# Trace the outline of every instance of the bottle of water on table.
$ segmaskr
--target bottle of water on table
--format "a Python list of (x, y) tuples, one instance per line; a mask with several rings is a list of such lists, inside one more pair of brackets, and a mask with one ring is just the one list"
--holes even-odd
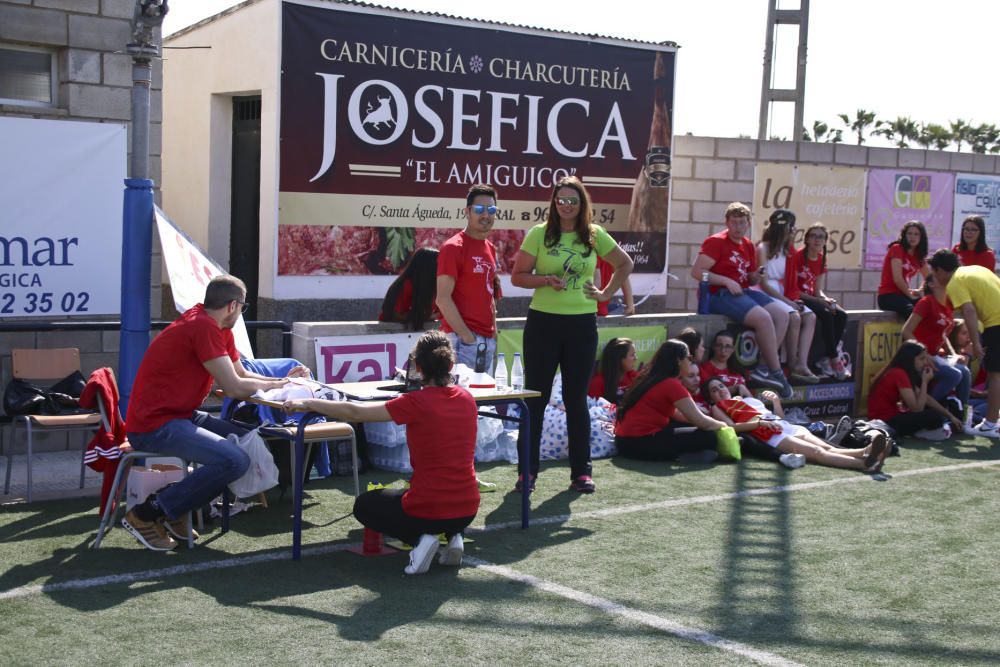
[(511, 387), (513, 391), (518, 392), (522, 391), (524, 387), (524, 371), (520, 353), (515, 353), (511, 371)]
[(497, 391), (505, 391), (508, 387), (508, 379), (507, 370), (504, 353), (498, 353), (497, 358), (496, 369), (494, 375)]

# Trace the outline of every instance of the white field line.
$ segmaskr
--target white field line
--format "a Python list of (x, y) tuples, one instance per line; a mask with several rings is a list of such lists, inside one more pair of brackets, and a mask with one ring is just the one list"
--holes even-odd
[(466, 556), (463, 563), (491, 573), (596, 609), (607, 614), (618, 616), (679, 638), (698, 642), (722, 650), (741, 655), (762, 664), (786, 667), (793, 667), (799, 664), (772, 653), (756, 649), (745, 644), (725, 639), (707, 631), (689, 627), (668, 619), (622, 605), (618, 603), (529, 575), (521, 573), (508, 567), (496, 565), (477, 558)]
[[(119, 584), (127, 584), (148, 580), (154, 580), (200, 572), (225, 569), (281, 560), (291, 559), (291, 549), (260, 554), (119, 574), (49, 583), (23, 586), (0, 592), (0, 600), (19, 598), (35, 594), (48, 593), (65, 590), (77, 590)], [(803, 483), (691, 498), (669, 500), (551, 517), (533, 518), (532, 523), (538, 525), (561, 523), (575, 519), (599, 518), (629, 513), (729, 500), (741, 497), (774, 494), (844, 484), (870, 481), (869, 476), (854, 476), (818, 482)], [(902, 477), (947, 472), (1000, 465), (1000, 461), (985, 461), (918, 469), (896, 473), (893, 477)], [(303, 557), (316, 556), (348, 550), (359, 544), (337, 544), (302, 548)], [(501, 529), (520, 528), (520, 521), (468, 528), (469, 533), (490, 532)]]

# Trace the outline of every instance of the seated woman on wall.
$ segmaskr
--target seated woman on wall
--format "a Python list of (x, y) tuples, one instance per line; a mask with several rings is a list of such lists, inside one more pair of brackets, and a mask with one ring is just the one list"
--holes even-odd
[[(684, 453), (717, 450), (719, 441), (716, 431), (725, 428), (725, 424), (702, 413), (680, 381), (680, 377), (688, 373), (690, 364), (688, 347), (680, 340), (668, 340), (659, 348), (649, 365), (644, 368), (622, 399), (618, 409), (615, 431), (615, 443), (621, 456), (640, 460), (661, 461), (673, 460)], [(694, 431), (678, 431), (674, 413), (683, 415), (687, 424), (697, 427)]]
[(935, 373), (934, 365), (923, 344), (915, 341), (904, 341), (887, 367), (877, 375), (872, 384), (868, 399), (868, 419), (881, 419), (894, 429), (899, 436), (915, 435), (920, 438), (931, 440), (945, 440), (951, 437), (951, 427), (962, 430), (964, 424), (931, 396), (928, 387)]
[(702, 334), (692, 327), (686, 327), (675, 337), (686, 344), (691, 353), (692, 361), (695, 364), (700, 364), (704, 361), (705, 349)]
[(913, 312), (904, 324), (901, 334), (902, 340), (916, 340), (924, 345), (935, 369), (934, 379), (930, 387), (930, 395), (939, 403), (946, 404), (946, 399), (954, 391), (960, 405), (957, 410), (952, 410), (957, 416), (961, 416), (968, 405), (971, 385), (971, 372), (965, 364), (961, 363), (947, 336), (954, 325), (953, 311), (944, 289), (934, 282), (933, 276), (928, 276), (925, 285), (926, 295), (917, 302)]
[(718, 379), (714, 378), (704, 382), (702, 392), (712, 406), (712, 416), (733, 426), (737, 431), (747, 433), (783, 454), (802, 454), (808, 462), (832, 467), (861, 470), (867, 473), (879, 472), (888, 452), (887, 439), (881, 433), (873, 435), (868, 446), (862, 449), (841, 449), (820, 439), (801, 426), (791, 424), (783, 419), (783, 409), (776, 393), (769, 391), (763, 392), (761, 397), (773, 403), (773, 411), (767, 409), (761, 401), (755, 398), (732, 398), (727, 387)]
[(387, 290), (377, 320), (387, 322), (396, 322), (405, 324), (413, 331), (422, 331), (425, 322), (436, 319), (435, 306), (438, 250), (430, 248), (419, 248), (413, 254), (399, 275)]
[(758, 265), (764, 267), (765, 272), (756, 288), (768, 294), (788, 315), (788, 327), (784, 340), (780, 342), (785, 351), (786, 362), (790, 369), (790, 379), (801, 383), (814, 384), (820, 381), (808, 367), (808, 360), (816, 325), (816, 315), (800, 301), (794, 261), (795, 254), (793, 240), (796, 218), (793, 212), (786, 209), (777, 209), (770, 216), (764, 228), (761, 240), (757, 246)]
[(962, 224), (960, 242), (953, 247), (952, 251), (958, 255), (963, 266), (971, 266), (976, 265), (983, 266), (991, 271), (995, 271), (996, 265), (995, 252), (986, 244), (986, 233), (984, 217), (974, 215), (966, 218)]
[(632, 340), (624, 337), (611, 339), (605, 347), (601, 357), (599, 370), (591, 380), (588, 390), (588, 396), (595, 398), (602, 397), (614, 404), (618, 404), (623, 394), (636, 378), (639, 372), (635, 370), (636, 360), (636, 351)]
[(918, 221), (910, 221), (903, 225), (898, 239), (890, 243), (883, 265), (877, 299), (878, 308), (884, 311), (895, 312), (901, 319), (906, 320), (912, 312), (914, 306), (922, 294), (921, 289), (911, 288), (911, 280), (919, 273), (925, 277), (931, 272), (925, 261), (928, 251), (928, 237), (924, 225)]
[(815, 222), (806, 230), (804, 247), (796, 252), (794, 261), (799, 298), (815, 315), (823, 346), (823, 354), (816, 360), (816, 366), (822, 377), (834, 377), (840, 381), (848, 380), (850, 376), (839, 354), (838, 349), (843, 337), (848, 318), (846, 311), (837, 304), (836, 300), (826, 295), (824, 291), (827, 270), (826, 255), (827, 229), (821, 222)]
[(455, 360), (447, 335), (439, 331), (428, 331), (419, 338), (414, 349), (414, 358), (425, 385), (420, 391), (403, 394), (383, 404), (361, 404), (315, 399), (298, 399), (285, 402), (283, 408), (288, 412), (312, 411), (347, 422), (391, 421), (407, 425), (407, 439), (413, 471), (409, 489), (380, 489), (361, 494), (354, 503), (354, 515), (364, 526), (414, 545), (405, 574), (425, 574), (438, 550), (438, 534), (444, 533), (449, 543), (440, 551), (439, 564), (459, 566), (463, 555), (462, 532), (473, 520), (478, 510), (480, 499), (473, 463), (477, 429), (477, 407), (469, 391), (452, 384), (450, 372)]
[(718, 378), (734, 393), (747, 397), (752, 395), (746, 385), (746, 376), (743, 370), (739, 369), (733, 357), (735, 348), (735, 336), (730, 330), (721, 330), (712, 338), (710, 358), (699, 366), (700, 376), (702, 383), (711, 378)]

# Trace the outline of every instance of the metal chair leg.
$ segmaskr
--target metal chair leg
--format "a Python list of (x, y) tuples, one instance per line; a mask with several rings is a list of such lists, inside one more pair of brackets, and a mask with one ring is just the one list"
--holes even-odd
[(85, 480), (86, 458), (87, 449), (86, 443), (81, 453), (81, 460), (80, 473), (79, 488), (83, 489), (85, 484)]
[(132, 466), (132, 462), (135, 458), (139, 458), (139, 455), (133, 452), (128, 452), (123, 454), (119, 460), (119, 464), (117, 468), (106, 506), (99, 525), (97, 536), (91, 548), (95, 549), (99, 548), (106, 531), (109, 529), (112, 517), (117, 511), (121, 498), (123, 488), (121, 481), (125, 474)]
[(32, 502), (33, 467), (33, 431), (30, 417), (25, 417), (25, 424), (27, 432), (27, 493), (26, 495), (28, 504)]
[(6, 456), (7, 458), (6, 463), (4, 495), (10, 494), (13, 452), (13, 446), (16, 441), (16, 429), (17, 417), (13, 417), (11, 423), (11, 435), (10, 442), (7, 448)]

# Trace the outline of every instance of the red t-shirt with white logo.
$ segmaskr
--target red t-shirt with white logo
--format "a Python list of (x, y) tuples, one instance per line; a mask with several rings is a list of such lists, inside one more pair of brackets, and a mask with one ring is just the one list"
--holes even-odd
[(879, 419), (887, 422), (902, 412), (899, 406), (901, 399), (900, 389), (913, 387), (911, 380), (905, 370), (897, 367), (889, 369), (870, 390), (868, 401), (868, 419)]
[[(752, 242), (744, 236), (738, 244), (729, 239), (728, 231), (723, 231), (706, 238), (701, 247), (700, 253), (712, 258), (715, 262), (710, 268), (710, 272), (736, 281), (744, 290), (750, 286), (750, 276), (757, 268), (756, 254)], [(727, 289), (723, 286), (712, 285), (709, 290), (714, 293)]]
[(466, 389), (452, 385), (445, 387), (429, 386), (415, 392), (404, 394), (387, 402), (385, 407), (396, 424), (406, 424), (407, 440), (413, 472), (410, 484), (402, 499), (403, 510), (410, 516), (428, 519), (450, 519), (474, 516), (478, 511), (480, 499), (474, 466), (474, 458), (477, 429), (477, 410), (475, 400)]
[(718, 378), (727, 388), (732, 389), (740, 385), (746, 385), (746, 378), (742, 373), (732, 371), (728, 369), (718, 369), (712, 362), (708, 361), (699, 366), (699, 373), (702, 385), (708, 380), (712, 378)]
[(813, 296), (817, 296), (817, 284), (818, 278), (826, 272), (822, 254), (818, 255), (816, 259), (812, 260), (808, 259), (807, 250), (804, 248), (797, 251), (795, 263), (797, 284), (801, 293), (807, 294)]
[(991, 271), (995, 271), (996, 263), (995, 254), (992, 249), (987, 249), (982, 252), (978, 252), (974, 250), (962, 250), (960, 245), (956, 244), (951, 251), (958, 255), (963, 266), (972, 266), (974, 265), (983, 266)]
[(944, 345), (944, 340), (954, 324), (953, 315), (953, 309), (950, 305), (942, 304), (932, 295), (926, 295), (919, 300), (915, 306), (913, 313), (921, 317), (919, 324), (914, 329), (913, 336), (926, 347), (929, 354), (936, 355)]
[(883, 265), (880, 284), (877, 295), (892, 294), (902, 294), (893, 280), (891, 264), (892, 259), (900, 259), (903, 279), (906, 284), (911, 284), (911, 279), (920, 271), (922, 263), (916, 256), (910, 254), (898, 243), (894, 243), (889, 248)]
[(677, 378), (667, 378), (648, 389), (638, 402), (627, 411), (624, 420), (617, 421), (614, 435), (624, 437), (640, 437), (655, 434), (667, 427), (676, 410), (675, 403), (684, 398), (689, 398), (690, 395)]
[[(470, 330), (477, 334), (490, 338), (495, 335), (495, 325), (493, 312), (494, 280), (496, 273), (496, 254), (493, 244), (487, 240), (475, 240), (463, 231), (446, 240), (438, 251), (437, 276), (445, 275), (453, 277), (455, 281), (452, 298), (463, 320)], [(449, 333), (455, 330), (442, 316), (441, 327), (444, 332)]]
[(214, 319), (206, 313), (201, 303), (184, 313), (152, 340), (142, 360), (134, 382), (126, 417), (127, 432), (144, 433), (154, 431), (173, 419), (189, 419), (207, 396), (213, 383), (213, 377), (204, 366), (204, 362), (226, 355), (234, 362), (239, 359), (231, 329), (222, 329)]

